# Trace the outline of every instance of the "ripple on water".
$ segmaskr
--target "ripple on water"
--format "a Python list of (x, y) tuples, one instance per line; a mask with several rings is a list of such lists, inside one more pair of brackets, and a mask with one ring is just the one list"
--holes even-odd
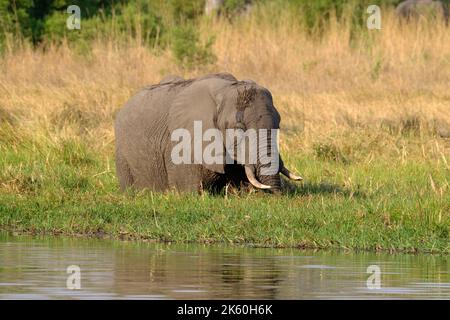
[[(450, 272), (446, 256), (325, 252), (218, 246), (133, 243), (106, 240), (16, 237), (0, 235), (0, 299), (211, 299), (375, 299), (384, 298), (395, 299), (414, 298), (437, 299), (450, 299)], [(67, 269), (69, 265), (79, 265), (81, 269), (81, 290), (66, 289)], [(366, 283), (369, 275), (366, 268), (371, 265), (379, 265), (381, 272), (381, 289), (369, 290)]]

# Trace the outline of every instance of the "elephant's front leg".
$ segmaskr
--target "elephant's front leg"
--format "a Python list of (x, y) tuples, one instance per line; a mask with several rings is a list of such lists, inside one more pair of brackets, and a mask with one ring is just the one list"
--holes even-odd
[(169, 184), (169, 189), (173, 190), (173, 189), (184, 192), (197, 192), (202, 190), (204, 183), (202, 180), (202, 169), (201, 165), (193, 165), (182, 164), (176, 165), (172, 164), (168, 164), (167, 167), (168, 180)]

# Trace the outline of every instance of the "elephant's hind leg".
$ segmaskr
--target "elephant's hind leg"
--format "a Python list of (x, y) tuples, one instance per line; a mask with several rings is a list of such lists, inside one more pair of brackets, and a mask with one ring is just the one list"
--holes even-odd
[(120, 190), (123, 191), (128, 187), (130, 187), (134, 184), (134, 180), (132, 175), (131, 170), (126, 160), (120, 152), (116, 152), (116, 167), (117, 175), (119, 180)]

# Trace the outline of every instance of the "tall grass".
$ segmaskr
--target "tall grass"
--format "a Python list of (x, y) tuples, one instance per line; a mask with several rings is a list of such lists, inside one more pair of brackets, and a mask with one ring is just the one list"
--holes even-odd
[(389, 119), (393, 120), (416, 115), (423, 121), (437, 119), (449, 122), (448, 87), (450, 76), (450, 31), (441, 24), (399, 24), (390, 10), (383, 13), (382, 30), (363, 31), (353, 36), (349, 19), (330, 19), (320, 36), (311, 35), (308, 29), (300, 23), (295, 15), (289, 11), (279, 9), (275, 17), (271, 5), (267, 5), (232, 23), (225, 19), (204, 19), (199, 27), (202, 38), (206, 40), (211, 36), (215, 36), (214, 53), (218, 60), (212, 67), (199, 65), (193, 70), (184, 70), (175, 63), (170, 49), (159, 51), (150, 49), (130, 35), (125, 42), (102, 37), (89, 44), (89, 50), (80, 52), (78, 47), (72, 47), (65, 43), (58, 45), (47, 44), (44, 49), (36, 49), (24, 43), (18, 48), (12, 48), (1, 57), (1, 105), (4, 112), (21, 113), (23, 119), (37, 121), (71, 109), (98, 115), (104, 125), (109, 123), (115, 110), (121, 106), (131, 94), (144, 85), (157, 82), (168, 73), (180, 74), (186, 77), (194, 77), (207, 72), (229, 71), (239, 78), (251, 78), (270, 89), (287, 127), (295, 126), (299, 117), (303, 117), (309, 133), (321, 124), (317, 134), (358, 124), (375, 124), (377, 120)]
[[(286, 161), (308, 179), (298, 193), (303, 215), (311, 203), (311, 217), (298, 218), (291, 206), (292, 198), (283, 199), (280, 206), (290, 207), (289, 219), (295, 226), (310, 222), (314, 228), (308, 231), (277, 230), (280, 240), (269, 243), (292, 245), (305, 242), (309, 246), (340, 246), (360, 248), (392, 248), (397, 246), (409, 248), (436, 248), (429, 239), (436, 237), (439, 250), (448, 250), (450, 211), (449, 179), (450, 161), (450, 31), (443, 24), (423, 22), (407, 24), (399, 23), (390, 9), (383, 11), (382, 30), (353, 30), (350, 17), (331, 18), (316, 35), (291, 12), (266, 4), (258, 7), (249, 14), (231, 21), (224, 18), (203, 18), (198, 25), (201, 41), (216, 37), (212, 49), (217, 58), (214, 64), (186, 69), (178, 65), (169, 47), (148, 47), (131, 35), (118, 41), (111, 37), (98, 37), (89, 44), (88, 51), (66, 43), (48, 43), (42, 48), (34, 48), (24, 43), (9, 47), (0, 58), (0, 191), (4, 217), (0, 226), (29, 229), (31, 220), (42, 230), (52, 230), (51, 223), (21, 217), (21, 211), (34, 204), (42, 209), (30, 209), (39, 217), (47, 211), (59, 212), (58, 205), (77, 215), (97, 201), (104, 203), (102, 210), (109, 210), (108, 201), (117, 202), (118, 192), (114, 174), (113, 121), (115, 113), (131, 95), (145, 85), (156, 83), (168, 72), (192, 78), (208, 72), (229, 72), (241, 79), (253, 79), (270, 90), (282, 118), (281, 148)], [(181, 235), (169, 227), (163, 231), (135, 225), (132, 232), (162, 239), (194, 240), (207, 237), (223, 239), (216, 231), (210, 234), (202, 228), (198, 233)], [(325, 222), (335, 223), (333, 212), (359, 221), (368, 214), (374, 230), (364, 224), (358, 232), (359, 241), (346, 239), (345, 230), (332, 228)], [(214, 199), (203, 205), (182, 198), (175, 201), (186, 212), (216, 212), (222, 200)], [(233, 229), (222, 231), (232, 238), (264, 242), (263, 226), (258, 226), (258, 235), (241, 234)], [(173, 212), (159, 195), (159, 204), (154, 206), (140, 199), (141, 211)], [(269, 199), (262, 203), (252, 200), (253, 211), (259, 215), (274, 201)], [(331, 230), (313, 238), (318, 223)], [(55, 229), (70, 230), (70, 221), (63, 220)], [(234, 204), (229, 209), (240, 213), (243, 207)], [(386, 227), (392, 236), (378, 238)], [(390, 228), (406, 228), (397, 235)], [(102, 223), (85, 218), (101, 229)], [(357, 194), (365, 194), (368, 198), (354, 199)], [(322, 220), (321, 214), (326, 206), (328, 212)], [(79, 226), (74, 232), (91, 229)], [(274, 225), (270, 223), (266, 231), (270, 233)], [(129, 211), (132, 202), (122, 206)], [(413, 228), (421, 229), (414, 235)], [(166, 218), (172, 222), (174, 215)]]

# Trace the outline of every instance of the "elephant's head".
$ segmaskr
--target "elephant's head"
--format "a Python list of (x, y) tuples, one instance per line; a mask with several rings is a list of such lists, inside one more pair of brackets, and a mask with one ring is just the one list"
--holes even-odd
[[(266, 89), (251, 81), (238, 81), (232, 76), (228, 74), (220, 74), (199, 79), (191, 84), (179, 94), (173, 103), (169, 117), (169, 129), (184, 128), (191, 132), (191, 136), (195, 136), (195, 130), (194, 121), (201, 122), (203, 133), (208, 129), (216, 129), (224, 138), (221, 148), (215, 151), (216, 159), (223, 159), (217, 163), (207, 163), (203, 160), (197, 159), (194, 151), (191, 157), (192, 161), (203, 164), (207, 169), (219, 173), (225, 173), (225, 165), (230, 162), (244, 166), (248, 181), (255, 187), (261, 189), (268, 189), (279, 193), (281, 185), (280, 173), (295, 181), (303, 179), (286, 169), (278, 152), (277, 138), (280, 121), (280, 115), (274, 106), (271, 93)], [(194, 150), (196, 141), (191, 141), (191, 145)], [(207, 146), (203, 142), (202, 155)], [(237, 152), (240, 147), (243, 153)]]

